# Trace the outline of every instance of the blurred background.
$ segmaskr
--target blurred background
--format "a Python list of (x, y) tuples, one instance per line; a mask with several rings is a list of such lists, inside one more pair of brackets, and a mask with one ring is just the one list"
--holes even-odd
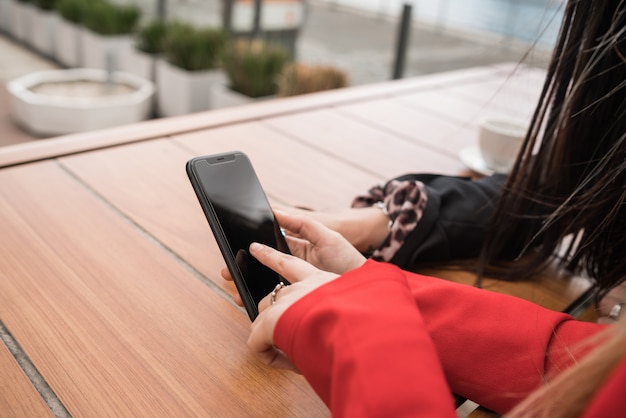
[[(16, 111), (22, 105), (8, 87), (13, 80), (43, 71), (82, 68), (96, 68), (110, 75), (115, 71), (131, 73), (153, 84), (154, 91), (149, 110), (144, 109), (140, 119), (174, 116), (246, 103), (247, 99), (229, 99), (218, 104), (218, 98), (232, 90), (240, 93), (248, 87), (253, 89), (247, 96), (277, 97), (386, 81), (392, 79), (508, 62), (524, 62), (527, 66), (546, 68), (563, 14), (564, 0), (189, 0), (0, 0), (0, 146), (96, 128), (83, 126), (68, 130), (35, 127)], [(175, 109), (174, 102), (183, 89), (169, 78), (165, 81), (166, 66), (197, 75), (219, 66), (221, 73), (212, 85), (221, 87), (192, 100), (196, 102)], [(135, 52), (147, 53), (152, 60), (146, 70), (134, 60)], [(67, 26), (75, 31), (71, 46), (60, 42), (68, 32)], [(199, 95), (199, 88), (195, 88), (188, 96)], [(245, 66), (253, 66), (251, 72), (244, 72)], [(104, 52), (96, 52), (101, 43)], [(270, 66), (273, 72), (262, 74)], [(33, 92), (32, 84), (24, 89)], [(76, 57), (69, 56), (76, 49)]]
[[(410, 76), (466, 67), (475, 63), (519, 60), (534, 45), (534, 49), (526, 62), (530, 65), (545, 66), (558, 32), (566, 0), (297, 0), (264, 0), (262, 15), (273, 23), (260, 28), (272, 32), (280, 32), (281, 23), (287, 28), (293, 28), (296, 56), (303, 61), (326, 63), (342, 67), (350, 72), (352, 85), (384, 80), (391, 75), (404, 6), (411, 6), (412, 33), (406, 47), (408, 53), (403, 75)], [(243, 1), (227, 0), (115, 0), (121, 3), (133, 3), (141, 5), (144, 16), (152, 18), (163, 12), (169, 19), (181, 19), (199, 25), (228, 25), (225, 9), (236, 7), (242, 12), (235, 18), (231, 15), (229, 19), (253, 23), (254, 0)], [(286, 9), (291, 9), (296, 17), (290, 23)], [(378, 70), (360, 68), (367, 62)], [(286, 29), (284, 36), (289, 38), (290, 34)]]
[(431, 25), (438, 29), (447, 29), (455, 31), (461, 31), (480, 32), (499, 35), (506, 38), (515, 38), (531, 43), (536, 41), (540, 44), (547, 46), (552, 45), (557, 34), (562, 12), (564, 0), (417, 0), (408, 2), (399, 0), (325, 0), (322, 2), (335, 6), (339, 5), (366, 10), (380, 16), (395, 17), (403, 4), (411, 4), (416, 11), (415, 17), (418, 22)]

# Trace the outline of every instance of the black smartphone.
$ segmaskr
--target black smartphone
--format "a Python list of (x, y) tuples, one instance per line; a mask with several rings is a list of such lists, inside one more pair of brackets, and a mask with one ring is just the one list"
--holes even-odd
[(249, 247), (252, 242), (260, 242), (284, 252), (290, 253), (283, 233), (276, 221), (267, 198), (249, 159), (244, 153), (236, 151), (226, 153), (197, 157), (187, 161), (186, 168), (188, 176), (213, 233), (251, 321), (258, 315), (258, 302), (271, 292), (280, 281), (289, 284), (285, 279), (249, 255)]

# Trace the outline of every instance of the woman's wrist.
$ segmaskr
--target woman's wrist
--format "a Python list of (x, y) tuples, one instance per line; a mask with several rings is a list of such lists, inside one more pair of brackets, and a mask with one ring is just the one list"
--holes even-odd
[(342, 228), (346, 230), (342, 233), (361, 253), (370, 253), (381, 246), (389, 234), (391, 222), (386, 212), (377, 205), (369, 207), (352, 209), (346, 212)]

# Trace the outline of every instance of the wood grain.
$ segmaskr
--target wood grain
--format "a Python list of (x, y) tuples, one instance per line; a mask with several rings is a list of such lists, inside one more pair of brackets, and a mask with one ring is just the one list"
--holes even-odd
[(349, 163), (367, 172), (371, 172), (385, 179), (412, 172), (427, 172), (443, 174), (457, 174), (464, 168), (460, 161), (431, 147), (394, 134), (331, 108), (262, 120), (271, 127), (336, 158)]
[(362, 122), (392, 134), (406, 139), (422, 146), (436, 150), (451, 158), (458, 158), (458, 152), (464, 147), (474, 144), (477, 137), (476, 125), (464, 126), (449, 118), (430, 112), (425, 112), (421, 109), (412, 108), (403, 103), (400, 97), (390, 100), (375, 100), (354, 104), (338, 106), (337, 111), (351, 116)]
[(487, 81), (463, 85), (454, 86), (449, 89), (450, 93), (464, 98), (475, 103), (492, 106), (518, 114), (526, 115), (531, 114), (537, 104), (541, 89), (541, 85), (537, 83), (533, 84), (528, 84), (512, 79), (495, 79)]
[(53, 417), (52, 413), (46, 404), (5, 345), (0, 342), (0, 369), (2, 372), (2, 377), (0, 380), (0, 415), (3, 417)]
[(54, 163), (45, 162), (0, 171), (0, 230), (4, 232), (0, 247), (3, 259), (0, 275), (0, 317), (66, 407), (73, 416), (244, 416), (253, 412), (259, 416), (326, 416), (327, 410), (299, 376), (273, 370), (261, 365), (248, 353), (245, 342), (249, 331), (249, 320), (240, 310), (201, 282), (173, 258)]
[(426, 91), (401, 96), (401, 101), (403, 104), (453, 120), (463, 126), (478, 126), (483, 119), (490, 118), (512, 119), (529, 122), (537, 102), (537, 98), (528, 101), (524, 106), (514, 110), (507, 107), (502, 107), (497, 103), (493, 103), (486, 99), (483, 103), (477, 100), (472, 100), (462, 95), (457, 95), (447, 91), (443, 92), (439, 90)]
[(60, 158), (60, 163), (75, 176), (87, 185), (117, 210), (162, 245), (190, 264), (194, 269), (229, 293), (234, 294), (235, 290), (233, 285), (224, 281), (220, 276), (220, 270), (224, 267), (224, 263), (206, 220), (186, 174), (185, 163), (195, 155), (171, 141), (162, 139)]

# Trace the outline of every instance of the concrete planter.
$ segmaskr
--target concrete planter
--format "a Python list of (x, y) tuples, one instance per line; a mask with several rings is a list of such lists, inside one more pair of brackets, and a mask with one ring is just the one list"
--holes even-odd
[(223, 108), (242, 105), (259, 101), (268, 100), (276, 96), (269, 96), (254, 98), (242, 94), (231, 89), (225, 84), (214, 86), (211, 93), (211, 108), (214, 109)]
[(82, 66), (82, 39), (84, 30), (82, 26), (76, 24), (59, 17), (56, 26), (56, 59), (68, 67), (78, 67)]
[(83, 59), (83, 67), (87, 68), (108, 69), (109, 59), (114, 70), (120, 69), (120, 63), (121, 57), (127, 49), (132, 48), (132, 38), (130, 35), (110, 36), (102, 36), (84, 28), (81, 46), (81, 55)]
[(107, 96), (89, 96), (41, 94), (33, 91), (34, 87), (74, 82), (84, 82), (105, 83), (108, 75), (104, 70), (90, 69), (70, 69), (35, 72), (9, 82), (7, 86), (12, 114), (16, 122), (37, 136), (52, 136), (107, 128), (137, 122), (148, 118), (151, 114), (152, 97), (154, 93), (154, 85), (149, 81), (127, 73), (113, 73), (113, 83), (126, 87), (129, 93)]
[(158, 59), (156, 66), (157, 104), (158, 113), (162, 116), (174, 116), (181, 115), (208, 110), (212, 107), (210, 102), (211, 96), (211, 89), (216, 85), (224, 84), (225, 76), (221, 70), (215, 70), (192, 72), (186, 71), (170, 64), (162, 59)]
[(0, 0), (0, 31), (8, 34), (11, 33), (11, 15), (12, 3), (16, 0)]
[(24, 26), (24, 36), (23, 41), (30, 46), (34, 46), (34, 16), (38, 8), (33, 5), (34, 4), (26, 3), (25, 4), (22, 10), (22, 23)]
[(28, 43), (31, 38), (31, 29), (32, 25), (31, 21), (32, 9), (35, 7), (30, 4), (14, 0), (10, 4), (9, 14), (11, 27), (10, 32), (14, 38), (20, 41)]
[(57, 13), (35, 7), (32, 16), (32, 44), (34, 48), (47, 57), (54, 58), (56, 49), (56, 26), (59, 18)]
[(155, 73), (155, 69), (158, 56), (146, 53), (138, 50), (134, 47), (129, 48), (125, 48), (120, 55), (120, 63), (119, 61), (120, 70), (126, 72), (134, 74), (146, 79), (156, 82)]

